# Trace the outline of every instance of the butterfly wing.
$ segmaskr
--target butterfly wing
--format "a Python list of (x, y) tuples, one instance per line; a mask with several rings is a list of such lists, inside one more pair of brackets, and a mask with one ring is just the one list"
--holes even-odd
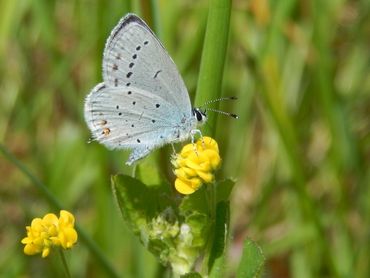
[(157, 95), (150, 92), (133, 87), (128, 88), (124, 87), (108, 87), (103, 83), (99, 83), (87, 97), (85, 103), (85, 119), (92, 133), (93, 139), (98, 141), (111, 149), (133, 149), (128, 162), (129, 165), (133, 162), (145, 156), (155, 149), (167, 143), (181, 141), (187, 138), (191, 129), (193, 128), (193, 122), (184, 117), (182, 119), (175, 115), (168, 115), (168, 111), (172, 110), (172, 104), (166, 101)]
[(111, 149), (117, 148), (132, 149), (128, 164), (133, 162), (145, 156), (154, 149), (165, 144), (187, 139), (195, 124), (192, 116), (190, 100), (184, 83), (169, 55), (147, 25), (135, 15), (129, 14), (121, 20), (113, 30), (106, 44), (103, 60), (103, 83), (98, 84), (87, 97), (85, 103), (85, 119), (92, 133), (94, 139), (102, 143)]
[(173, 107), (180, 113), (191, 117), (191, 105), (188, 93), (185, 85), (174, 63), (163, 46), (150, 29), (140, 18), (132, 14), (127, 14), (113, 30), (107, 41), (105, 48), (103, 62), (103, 78), (106, 85), (114, 87), (123, 86), (129, 87), (132, 86), (151, 92), (161, 97), (173, 105)]

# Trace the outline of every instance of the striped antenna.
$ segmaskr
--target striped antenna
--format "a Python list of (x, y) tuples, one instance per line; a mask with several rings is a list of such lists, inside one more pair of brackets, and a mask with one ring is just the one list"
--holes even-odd
[(234, 96), (231, 97), (223, 97), (212, 100), (210, 100), (206, 102), (201, 106), (198, 108), (201, 108), (209, 104), (222, 101), (229, 100), (235, 100), (238, 98)]
[(240, 118), (238, 116), (238, 115), (231, 113), (223, 111), (217, 109), (209, 108), (205, 108), (205, 111), (210, 111), (222, 114), (228, 116), (229, 116), (236, 119)]

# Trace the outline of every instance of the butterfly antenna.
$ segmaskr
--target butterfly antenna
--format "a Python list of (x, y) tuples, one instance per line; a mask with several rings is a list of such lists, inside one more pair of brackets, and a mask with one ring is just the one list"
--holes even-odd
[(238, 98), (234, 96), (230, 97), (223, 97), (212, 100), (210, 100), (206, 102), (201, 106), (198, 108), (201, 108), (208, 105), (209, 104), (222, 101), (229, 100), (235, 100)]
[(240, 118), (238, 116), (238, 115), (231, 113), (227, 112), (212, 108), (205, 108), (205, 111), (210, 111), (222, 114), (236, 119)]

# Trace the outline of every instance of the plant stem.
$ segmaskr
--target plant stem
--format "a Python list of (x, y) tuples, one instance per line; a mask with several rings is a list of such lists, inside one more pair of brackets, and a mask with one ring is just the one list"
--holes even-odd
[(32, 174), (24, 164), (20, 161), (8, 150), (6, 146), (0, 144), (0, 150), (4, 157), (14, 165), (26, 176), (27, 176), (32, 183), (44, 196), (48, 201), (49, 203), (53, 208), (53, 209), (58, 210), (62, 209), (62, 204), (57, 200), (49, 189), (37, 178)]
[[(45, 198), (54, 209), (60, 210), (64, 207), (48, 188), (45, 184), (44, 184), (28, 170), (28, 168), (11, 153), (5, 146), (0, 143), (0, 151), (8, 161), (9, 161), (19, 169), (32, 183), (44, 196)], [(95, 257), (102, 267), (110, 277), (120, 277), (116, 271), (107, 258), (95, 242), (85, 233), (83, 229), (76, 224), (75, 227), (78, 233), (81, 240)]]
[[(221, 94), (223, 74), (227, 47), (231, 7), (232, 1), (228, 0), (210, 0), (205, 38), (202, 54), (196, 97), (195, 98), (195, 105), (199, 106), (203, 104), (208, 100), (219, 98)], [(215, 211), (216, 204), (215, 203), (215, 186), (208, 186), (207, 191), (208, 203), (212, 221), (215, 221), (216, 216)], [(202, 269), (203, 275), (211, 271), (208, 268), (208, 262), (213, 245), (214, 233), (212, 230), (206, 249), (203, 261)], [(217, 114), (213, 113), (208, 115), (208, 124), (204, 128), (205, 133), (213, 137), (215, 133), (217, 118)]]
[[(216, 185), (217, 184), (214, 183), (210, 184), (206, 184), (202, 186), (206, 186), (206, 194), (208, 209), (213, 228), (214, 227), (216, 222)], [(211, 232), (209, 239), (208, 237), (207, 243), (205, 248), (205, 252), (201, 268), (201, 272), (202, 276), (207, 276), (210, 271), (208, 268), (210, 255), (213, 245), (215, 232), (212, 232), (215, 229), (211, 228)]]
[(66, 276), (69, 278), (71, 278), (71, 276), (67, 262), (63, 251), (60, 247), (59, 249), (59, 252), (62, 262), (64, 268), (66, 273)]
[(162, 36), (162, 29), (160, 25), (160, 21), (159, 18), (160, 18), (158, 6), (157, 0), (150, 0), (150, 8), (152, 17), (152, 21), (153, 29), (158, 37), (159, 39), (163, 39)]
[[(203, 48), (199, 75), (196, 95), (195, 100), (195, 105), (199, 106), (203, 104), (208, 100), (215, 99), (221, 96), (221, 92), (224, 66), (227, 46), (228, 42), (228, 37), (230, 17), (231, 5), (232, 1), (228, 0), (210, 0), (205, 39)], [(208, 124), (204, 128), (205, 133), (211, 136), (214, 136), (216, 126), (217, 114), (213, 113), (208, 115)]]

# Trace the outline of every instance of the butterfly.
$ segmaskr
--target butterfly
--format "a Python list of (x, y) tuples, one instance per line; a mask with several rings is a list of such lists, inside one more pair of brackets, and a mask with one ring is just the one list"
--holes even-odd
[(194, 139), (194, 134), (201, 133), (198, 127), (206, 122), (207, 118), (206, 111), (199, 108), (192, 108), (188, 92), (184, 83), (174, 63), (165, 49), (153, 32), (144, 21), (134, 14), (126, 14), (112, 31), (106, 43), (103, 58), (103, 82), (96, 85), (85, 99), (84, 114), (85, 120), (92, 134), (92, 139), (101, 143), (110, 149), (128, 149), (132, 151), (126, 164), (130, 165), (140, 159), (145, 157), (154, 150), (166, 144), (184, 141), (190, 138)]

